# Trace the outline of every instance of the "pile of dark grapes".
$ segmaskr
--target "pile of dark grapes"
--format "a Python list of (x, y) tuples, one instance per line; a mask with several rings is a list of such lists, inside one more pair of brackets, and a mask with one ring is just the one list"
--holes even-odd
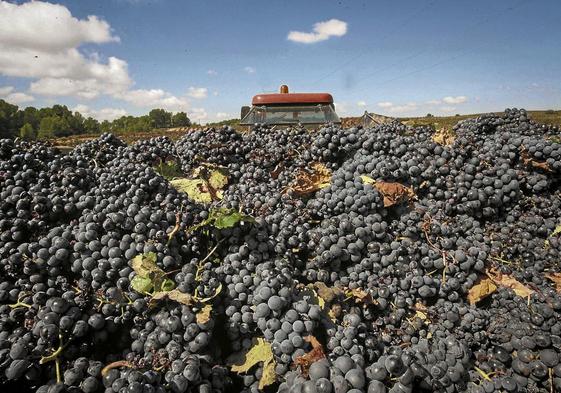
[[(453, 140), (440, 140), (431, 127), (412, 127), (396, 121), (373, 128), (326, 126), (314, 131), (296, 127), (276, 129), (259, 126), (243, 134), (229, 127), (192, 131), (176, 142), (161, 136), (129, 145), (107, 133), (64, 154), (46, 143), (0, 139), (0, 384), (2, 392), (173, 393), (198, 392), (374, 393), (447, 392), (561, 392), (561, 136), (558, 128), (533, 122), (524, 110), (508, 109), (503, 113), (486, 115), (460, 122), (452, 129)], [(182, 191), (172, 177), (191, 178), (215, 170), (227, 175), (227, 184), (218, 190), (205, 178), (212, 202), (202, 202)], [(302, 173), (313, 173), (320, 166), (330, 173), (330, 181), (302, 192)], [(232, 370), (252, 348), (266, 348), (268, 355), (243, 372)], [(409, 190), (406, 198), (390, 199), (387, 184)], [(216, 212), (238, 217), (227, 225), (216, 225)], [(153, 261), (139, 269), (137, 261)]]

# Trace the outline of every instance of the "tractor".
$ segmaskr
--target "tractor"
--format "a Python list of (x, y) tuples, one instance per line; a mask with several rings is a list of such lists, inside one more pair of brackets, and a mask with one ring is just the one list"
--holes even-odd
[(340, 124), (341, 122), (335, 111), (332, 95), (327, 93), (289, 93), (288, 86), (282, 85), (279, 93), (261, 94), (255, 95), (252, 100), (252, 107), (244, 106), (241, 110), (241, 118), (240, 125), (251, 127), (257, 124), (261, 124), (273, 126), (283, 126), (300, 125), (307, 128), (311, 128), (328, 123)]

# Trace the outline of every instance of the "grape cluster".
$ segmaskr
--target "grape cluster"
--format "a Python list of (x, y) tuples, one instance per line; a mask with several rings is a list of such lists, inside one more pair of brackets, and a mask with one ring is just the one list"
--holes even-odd
[[(559, 264), (561, 248), (561, 151), (558, 128), (533, 122), (524, 110), (508, 109), (504, 112), (461, 121), (445, 137), (428, 126), (414, 127), (395, 121), (371, 128), (327, 125), (316, 131), (294, 126), (275, 130), (261, 125), (241, 134), (230, 127), (192, 131), (176, 142), (161, 136), (129, 145), (107, 133), (64, 154), (46, 143), (0, 139), (0, 385), (7, 391), (114, 393), (258, 392), (263, 391), (326, 393), (493, 392), (548, 392), (561, 390), (561, 270)], [(201, 168), (223, 172), (229, 181), (212, 192), (210, 201), (201, 200), (169, 179), (197, 177)], [(320, 167), (329, 174), (329, 180), (302, 180)]]

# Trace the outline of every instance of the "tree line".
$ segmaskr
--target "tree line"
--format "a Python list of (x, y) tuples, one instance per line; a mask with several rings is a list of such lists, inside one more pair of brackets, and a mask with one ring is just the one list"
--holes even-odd
[(64, 105), (55, 105), (45, 108), (28, 107), (21, 109), (17, 106), (0, 99), (0, 138), (8, 138), (19, 137), (30, 140), (35, 139), (46, 139), (50, 138), (84, 134), (97, 134), (105, 132), (122, 133), (137, 131), (149, 131), (159, 128), (182, 127), (191, 126), (191, 122), (185, 112), (172, 113), (162, 109), (153, 109), (147, 115), (139, 116), (126, 115), (111, 121), (105, 120), (101, 122), (91, 117), (85, 117), (79, 112), (73, 112)]

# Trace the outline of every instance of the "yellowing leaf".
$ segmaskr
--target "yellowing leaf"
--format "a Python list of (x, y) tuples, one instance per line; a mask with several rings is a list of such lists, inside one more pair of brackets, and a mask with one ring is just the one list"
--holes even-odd
[(323, 163), (315, 162), (310, 165), (310, 168), (300, 169), (297, 174), (293, 185), (288, 188), (297, 195), (307, 195), (329, 186), (331, 181), (331, 172)]
[(558, 225), (554, 230), (548, 237), (551, 237), (556, 236), (560, 234), (561, 234), (561, 225)]
[(231, 371), (238, 373), (247, 373), (251, 368), (260, 363), (263, 363), (263, 371), (262, 376), (259, 382), (259, 389), (262, 389), (266, 386), (270, 385), (275, 382), (275, 362), (272, 350), (271, 345), (262, 338), (257, 338), (255, 345), (246, 353), (244, 362), (241, 364), (231, 366)]
[(196, 315), (196, 320), (198, 324), (203, 324), (207, 323), (210, 319), (211, 314), (212, 310), (212, 305), (208, 304), (203, 307), (201, 311), (199, 311)]
[(157, 255), (153, 252), (149, 252), (144, 254), (140, 254), (134, 257), (131, 262), (131, 266), (136, 273), (141, 276), (146, 277), (150, 276), (150, 274), (163, 275), (166, 273), (156, 265)]
[(418, 303), (415, 304), (415, 316), (423, 321), (427, 321), (429, 319), (428, 316), (428, 311), (427, 307), (423, 304), (418, 302)]
[(182, 304), (189, 305), (193, 305), (194, 301), (193, 297), (178, 290), (177, 288), (173, 290), (164, 292), (157, 292), (152, 296), (151, 301), (153, 302), (161, 300), (166, 299), (172, 300)]
[(480, 277), (473, 287), (471, 287), (468, 292), (468, 302), (473, 305), (480, 301), (497, 290), (497, 286), (495, 284), (490, 278), (486, 277)]
[(197, 290), (195, 290), (195, 294), (193, 298), (197, 301), (201, 303), (205, 303), (211, 300), (217, 296), (222, 290), (222, 283), (219, 283), (218, 287), (216, 288), (215, 293), (211, 296), (204, 298), (200, 298)]
[(432, 139), (435, 143), (437, 143), (441, 145), (447, 145), (445, 146), (451, 145), (455, 141), (456, 135), (454, 131), (443, 128), (435, 132)]
[(356, 303), (360, 303), (366, 305), (374, 304), (375, 302), (370, 293), (366, 291), (361, 288), (357, 288), (353, 289), (349, 289), (345, 291), (346, 296), (354, 298), (354, 299)]
[(503, 274), (498, 270), (492, 268), (487, 271), (488, 277), (498, 286), (506, 287), (512, 289), (515, 293), (517, 295), (524, 298), (531, 296), (534, 292), (533, 290), (527, 287), (518, 281), (513, 277), (509, 275)]
[(221, 190), (215, 190), (210, 187), (209, 186), (208, 182), (202, 179), (192, 179), (180, 178), (170, 181), (170, 184), (179, 191), (186, 193), (193, 201), (205, 204), (210, 203), (214, 200), (221, 200), (223, 195)]
[(555, 272), (551, 273), (545, 273), (545, 277), (550, 280), (555, 284), (556, 290), (556, 291), (561, 293), (561, 273)]

